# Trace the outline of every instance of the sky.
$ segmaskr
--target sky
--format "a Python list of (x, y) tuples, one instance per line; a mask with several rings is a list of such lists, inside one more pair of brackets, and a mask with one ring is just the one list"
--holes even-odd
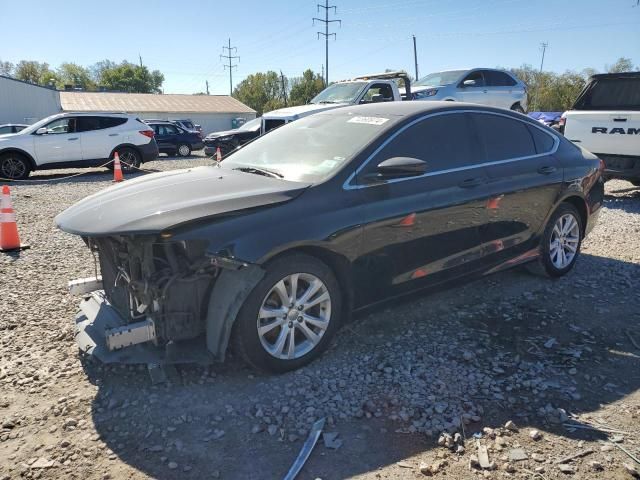
[[(288, 76), (299, 76), (307, 67), (320, 72), (325, 60), (325, 42), (316, 35), (325, 26), (312, 22), (312, 17), (324, 17), (324, 10), (316, 8), (317, 0), (242, 0), (236, 1), (172, 0), (138, 1), (112, 0), (105, 2), (70, 0), (64, 2), (0, 0), (0, 17), (5, 41), (0, 48), (0, 60), (17, 62), (23, 59), (46, 62), (55, 67), (66, 61), (88, 66), (104, 59), (138, 61), (165, 74), (164, 93), (190, 93), (203, 92), (208, 79), (211, 94), (229, 94), (229, 72), (220, 56), (229, 39), (239, 60), (233, 71), (234, 85), (251, 73), (270, 70), (281, 71)], [(328, 16), (343, 23), (331, 23), (330, 31), (337, 34), (329, 40), (329, 76), (331, 81), (392, 69), (403, 69), (415, 75), (412, 34), (416, 36), (420, 77), (438, 70), (478, 67), (515, 67), (530, 63), (539, 69), (542, 54), (541, 43), (548, 43), (543, 69), (559, 72), (592, 68), (601, 71), (621, 57), (631, 58), (635, 65), (640, 65), (640, 7), (637, 0), (332, 0), (329, 4), (338, 8)]]

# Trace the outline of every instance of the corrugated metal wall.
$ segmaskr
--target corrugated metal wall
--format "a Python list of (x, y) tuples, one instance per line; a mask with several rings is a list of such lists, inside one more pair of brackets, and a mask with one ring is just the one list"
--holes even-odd
[(0, 124), (11, 123), (25, 123), (30, 124), (48, 116), (61, 112), (61, 108), (59, 92), (6, 78), (0, 76)]
[(232, 118), (243, 118), (247, 120), (255, 119), (255, 113), (217, 113), (205, 114), (199, 113), (169, 114), (165, 112), (156, 112), (154, 113), (137, 113), (141, 119), (154, 119), (158, 120), (179, 119), (190, 119), (195, 123), (201, 125), (204, 135), (214, 132), (232, 129)]

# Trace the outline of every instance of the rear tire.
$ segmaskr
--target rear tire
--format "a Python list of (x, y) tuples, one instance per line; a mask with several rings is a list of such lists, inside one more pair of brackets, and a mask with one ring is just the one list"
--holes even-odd
[(179, 144), (177, 147), (177, 155), (181, 157), (187, 157), (191, 155), (191, 149), (190, 145), (186, 144), (182, 143), (184, 144)]
[(339, 326), (342, 309), (342, 300), (338, 281), (329, 267), (313, 257), (301, 254), (283, 256), (267, 265), (267, 273), (248, 296), (240, 310), (235, 325), (232, 339), (235, 351), (240, 354), (247, 363), (256, 369), (279, 373), (297, 369), (309, 363), (325, 350)]
[[(119, 156), (121, 164), (121, 168), (123, 172), (127, 172), (132, 173), (138, 171), (141, 164), (140, 154), (135, 149), (128, 147), (121, 147), (116, 150)], [(113, 169), (113, 164), (112, 162), (110, 168)]]
[(556, 278), (564, 275), (572, 269), (579, 256), (584, 230), (582, 218), (576, 208), (568, 203), (562, 203), (552, 215), (546, 226), (542, 237), (540, 250), (541, 256), (537, 263), (529, 266), (531, 271), (535, 273), (542, 273), (549, 277)]
[(24, 180), (28, 178), (31, 170), (31, 165), (28, 159), (23, 154), (12, 152), (10, 152), (0, 156), (0, 177), (9, 180)]

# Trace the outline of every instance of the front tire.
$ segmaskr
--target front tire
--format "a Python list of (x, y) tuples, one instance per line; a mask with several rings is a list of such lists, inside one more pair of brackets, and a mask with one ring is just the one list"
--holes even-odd
[(551, 217), (545, 229), (542, 239), (540, 265), (547, 276), (556, 278), (564, 275), (572, 269), (579, 255), (584, 231), (582, 218), (575, 207), (568, 203), (562, 203)]
[(31, 170), (31, 165), (27, 158), (19, 153), (10, 152), (0, 156), (0, 177), (9, 180), (24, 180), (28, 178)]
[(515, 103), (517, 104), (512, 105), (511, 110), (523, 114), (525, 114), (525, 112), (521, 105), (519, 103)]
[(186, 144), (179, 144), (177, 148), (177, 152), (178, 156), (183, 157), (187, 157), (191, 155), (191, 149), (190, 145)]
[(327, 347), (332, 337), (339, 326), (342, 309), (342, 299), (338, 282), (328, 266), (311, 256), (295, 254), (277, 259), (267, 266), (267, 273), (246, 299), (238, 315), (234, 329), (233, 340), (235, 349), (249, 365), (257, 369), (280, 373), (300, 368), (319, 356)]

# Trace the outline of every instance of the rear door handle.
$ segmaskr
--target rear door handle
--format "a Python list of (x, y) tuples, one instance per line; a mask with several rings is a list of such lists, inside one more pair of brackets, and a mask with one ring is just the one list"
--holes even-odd
[(119, 135), (117, 133), (113, 133), (108, 135), (111, 137), (114, 137)]
[(68, 141), (73, 141), (78, 140), (78, 137), (71, 137), (73, 138), (68, 138)]
[(626, 122), (627, 120), (627, 118), (614, 118), (613, 121), (616, 122)]
[(557, 170), (556, 167), (552, 166), (544, 166), (538, 169), (538, 173), (546, 175), (553, 173)]
[(462, 188), (471, 188), (476, 187), (484, 183), (483, 179), (481, 177), (478, 177), (474, 178), (466, 179), (458, 185)]

